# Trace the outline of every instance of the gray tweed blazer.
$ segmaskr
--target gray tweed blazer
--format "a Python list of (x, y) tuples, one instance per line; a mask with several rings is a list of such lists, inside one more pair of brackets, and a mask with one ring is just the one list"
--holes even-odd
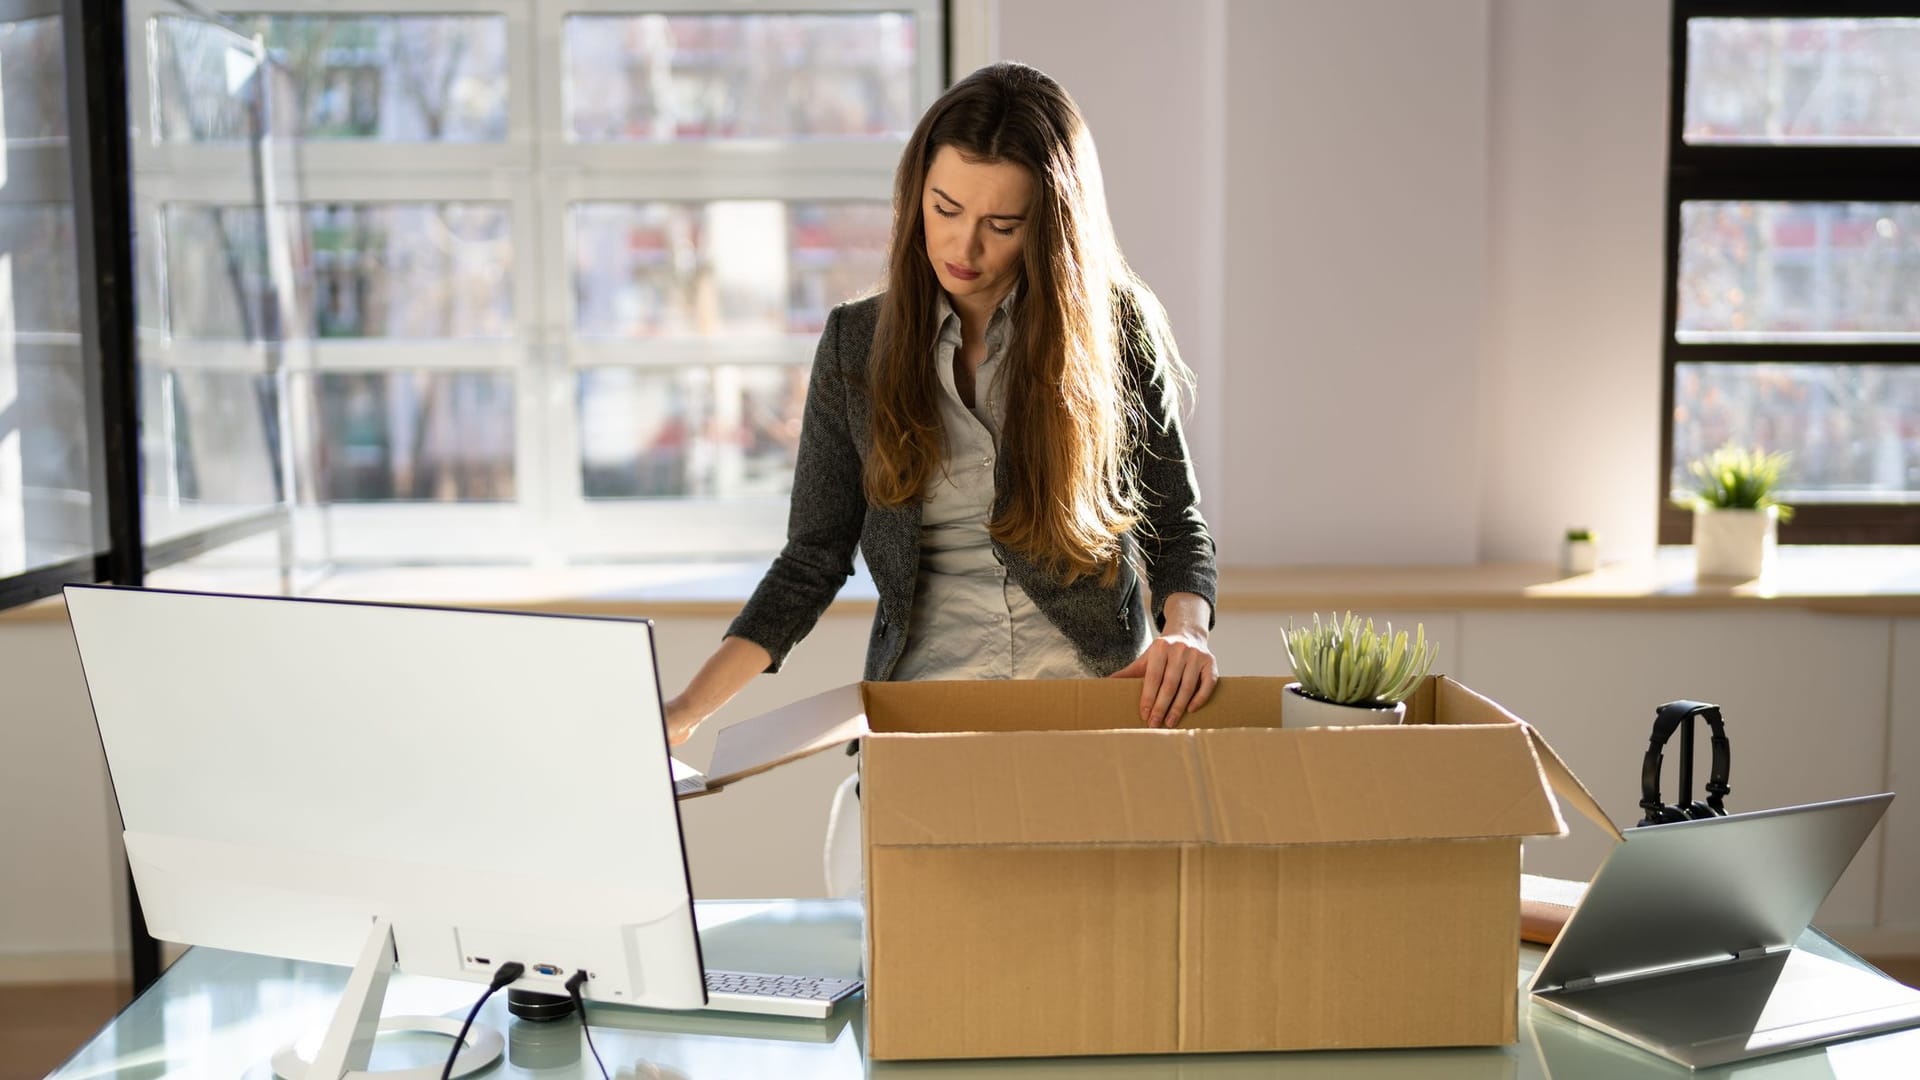
[[(871, 404), (866, 375), (879, 309), (878, 296), (839, 305), (828, 316), (813, 364), (799, 445), (786, 544), (727, 633), (760, 644), (773, 658), (769, 671), (778, 671), (790, 650), (811, 630), (851, 573), (856, 543), (864, 556), (879, 592), (866, 661), (864, 679), (888, 680), (904, 650), (919, 573), (920, 506), (886, 508), (869, 504), (862, 489), (863, 462), (870, 449)], [(1067, 586), (1015, 551), (994, 545), (1010, 576), (1073, 644), (1090, 670), (1105, 676), (1136, 658), (1144, 642), (1146, 613), (1134, 564), (1145, 567), (1156, 627), (1164, 624), (1164, 598), (1175, 592), (1195, 592), (1213, 603), (1216, 588), (1215, 547), (1198, 508), (1198, 494), (1178, 411), (1163, 367), (1130, 351), (1148, 430), (1140, 443), (1137, 466), (1147, 502), (1144, 524), (1125, 540), (1129, 556), (1113, 586), (1084, 577)], [(998, 487), (1005, 488), (1006, 457), (996, 465)]]

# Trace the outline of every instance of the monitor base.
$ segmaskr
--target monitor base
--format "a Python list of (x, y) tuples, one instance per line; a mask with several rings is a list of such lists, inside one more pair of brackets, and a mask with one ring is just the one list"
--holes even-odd
[[(380, 1017), (388, 983), (397, 963), (391, 920), (381, 917), (375, 919), (316, 1054), (310, 1060), (301, 1056), (293, 1043), (281, 1049), (272, 1059), (273, 1072), (284, 1080), (357, 1080), (364, 1077), (385, 1080), (436, 1080), (441, 1074), (441, 1066), (421, 1066), (391, 1070), (367, 1071), (375, 1037), (380, 1031), (426, 1031), (459, 1038), (462, 1023), (445, 1017), (404, 1016)], [(459, 1077), (478, 1071), (502, 1057), (504, 1039), (497, 1029), (475, 1024), (458, 1051), (450, 1076)]]

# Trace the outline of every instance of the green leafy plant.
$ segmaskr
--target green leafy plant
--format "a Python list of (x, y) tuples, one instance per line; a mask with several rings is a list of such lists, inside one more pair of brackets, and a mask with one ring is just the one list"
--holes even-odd
[(1590, 541), (1594, 538), (1591, 530), (1583, 528), (1569, 528), (1565, 534), (1565, 539), (1570, 542)]
[(1411, 646), (1405, 630), (1395, 634), (1389, 622), (1384, 633), (1376, 633), (1371, 618), (1363, 622), (1350, 612), (1336, 621), (1331, 614), (1325, 623), (1316, 612), (1311, 627), (1290, 625), (1283, 638), (1302, 694), (1327, 702), (1368, 707), (1392, 707), (1411, 694), (1427, 674), (1438, 652), (1437, 645), (1425, 641), (1423, 625), (1418, 624)]
[(1691, 508), (1732, 509), (1762, 509), (1776, 506), (1778, 517), (1782, 522), (1791, 518), (1792, 508), (1779, 502), (1775, 495), (1782, 473), (1791, 458), (1787, 452), (1766, 452), (1757, 447), (1749, 449), (1730, 442), (1688, 465), (1696, 484), (1694, 492), (1676, 497), (1676, 501)]

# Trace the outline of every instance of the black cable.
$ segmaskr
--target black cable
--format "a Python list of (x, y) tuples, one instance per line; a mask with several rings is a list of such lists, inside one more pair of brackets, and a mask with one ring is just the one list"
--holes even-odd
[(588, 973), (582, 968), (566, 980), (565, 986), (572, 998), (577, 1011), (580, 1016), (585, 1039), (604, 1080), (608, 1077), (606, 1068), (593, 1044), (587, 1019), (585, 1006), (580, 987), (588, 979)]
[(471, 1026), (485, 1002), (491, 995), (521, 976), (525, 970), (524, 965), (516, 961), (505, 961), (496, 971), (487, 989), (473, 1005), (453, 1043), (441, 1074), (441, 1080), (450, 1080), (451, 1072), (460, 1051), (466, 1044), (466, 1037)]

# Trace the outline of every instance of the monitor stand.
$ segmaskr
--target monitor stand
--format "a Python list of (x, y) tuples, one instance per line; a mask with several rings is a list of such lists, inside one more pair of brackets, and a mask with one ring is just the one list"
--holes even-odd
[[(347, 1080), (365, 1077), (381, 1080), (437, 1080), (443, 1074), (441, 1065), (374, 1071), (366, 1070), (378, 1032), (423, 1031), (459, 1038), (461, 1023), (446, 1017), (412, 1016), (380, 1017), (387, 986), (397, 962), (391, 920), (379, 916), (374, 923), (315, 1056), (310, 1060), (302, 1057), (293, 1043), (276, 1052), (271, 1062), (275, 1075), (286, 1080)], [(477, 1024), (468, 1031), (465, 1043), (459, 1050), (449, 1076), (462, 1077), (487, 1067), (501, 1056), (505, 1041), (497, 1029)]]

